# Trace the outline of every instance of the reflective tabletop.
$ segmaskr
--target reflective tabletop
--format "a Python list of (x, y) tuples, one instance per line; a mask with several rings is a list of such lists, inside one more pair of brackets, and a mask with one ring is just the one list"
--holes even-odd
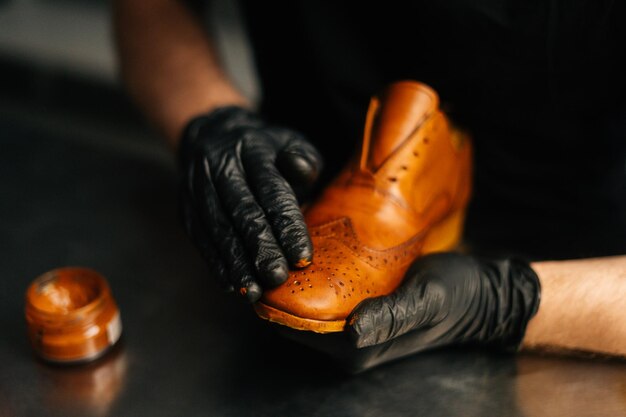
[[(251, 307), (221, 293), (178, 224), (174, 159), (157, 143), (136, 144), (114, 138), (62, 133), (45, 127), (0, 117), (0, 388), (0, 417), (27, 416), (376, 416), (626, 416), (626, 363), (613, 360), (563, 358), (527, 354), (503, 355), (471, 350), (445, 350), (418, 355), (357, 375), (348, 375), (323, 354), (283, 338), (255, 316)], [(36, 359), (27, 341), (24, 317), (24, 293), (30, 281), (47, 270), (66, 265), (88, 266), (106, 275), (121, 310), (124, 329), (122, 342), (100, 360), (85, 366), (52, 366)]]

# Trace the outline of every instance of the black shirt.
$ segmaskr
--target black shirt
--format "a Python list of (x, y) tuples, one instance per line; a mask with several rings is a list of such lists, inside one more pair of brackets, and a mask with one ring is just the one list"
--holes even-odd
[(263, 94), (262, 111), (269, 120), (301, 131), (320, 148), (328, 163), (330, 175), (338, 170), (352, 152), (361, 135), (369, 97), (390, 82), (407, 78), (424, 82), (437, 89), (446, 112), (457, 123), (471, 132), (475, 146), (475, 175), (474, 194), (467, 219), (466, 238), (473, 247), (489, 252), (514, 253), (535, 258), (567, 258), (626, 253), (626, 2), (607, 0), (453, 0), (401, 2), (379, 2), (375, 8), (365, 3), (292, 1), (244, 2), (248, 31), (254, 48)]

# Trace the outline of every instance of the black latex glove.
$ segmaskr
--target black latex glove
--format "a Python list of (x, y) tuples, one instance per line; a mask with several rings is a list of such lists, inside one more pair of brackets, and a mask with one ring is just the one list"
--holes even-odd
[(182, 176), (181, 193), (181, 211), (186, 230), (208, 263), (211, 270), (227, 290), (236, 289), (253, 303), (262, 295), (262, 287), (273, 287), (285, 281), (288, 275), (288, 267), (312, 260), (312, 244), (295, 193), (303, 195), (316, 179), (321, 168), (321, 159), (316, 149), (299, 134), (290, 130), (267, 125), (251, 112), (237, 107), (224, 107), (190, 122), (184, 132), (179, 151)]
[(356, 348), (371, 352), (359, 359), (358, 371), (397, 358), (429, 349), (450, 345), (473, 344), (508, 350), (517, 350), (524, 336), (526, 326), (538, 309), (540, 297), (540, 285), (537, 275), (526, 262), (512, 259), (498, 260), (485, 260), (455, 253), (443, 253), (425, 256), (415, 261), (409, 269), (401, 286), (391, 295), (364, 300), (356, 307), (348, 321), (347, 330)]

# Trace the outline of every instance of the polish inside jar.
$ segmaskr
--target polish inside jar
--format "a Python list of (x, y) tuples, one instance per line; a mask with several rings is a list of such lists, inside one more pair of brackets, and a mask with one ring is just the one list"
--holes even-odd
[(39, 356), (51, 362), (70, 363), (89, 361), (98, 358), (117, 342), (121, 334), (121, 325), (120, 314), (105, 278), (97, 272), (86, 268), (68, 267), (54, 270), (46, 273), (34, 280), (27, 290), (26, 299), (26, 315), (31, 343)]

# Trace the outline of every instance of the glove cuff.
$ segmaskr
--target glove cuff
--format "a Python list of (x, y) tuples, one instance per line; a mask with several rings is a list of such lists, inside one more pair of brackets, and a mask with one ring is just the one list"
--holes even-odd
[[(203, 138), (229, 131), (237, 128), (254, 127), (259, 127), (264, 124), (253, 111), (237, 106), (220, 107), (208, 113), (199, 115), (191, 119), (184, 128), (178, 149), (178, 155), (179, 163), (184, 165), (188, 158), (188, 155), (192, 155), (191, 149)], [(208, 131), (212, 135), (206, 135)]]
[(499, 281), (498, 291), (499, 301), (496, 306), (497, 312), (492, 335), (493, 344), (505, 350), (512, 351), (519, 350), (529, 322), (536, 314), (539, 308), (541, 289), (539, 278), (527, 261), (515, 258), (495, 262), (493, 270), (498, 272), (491, 278)]

